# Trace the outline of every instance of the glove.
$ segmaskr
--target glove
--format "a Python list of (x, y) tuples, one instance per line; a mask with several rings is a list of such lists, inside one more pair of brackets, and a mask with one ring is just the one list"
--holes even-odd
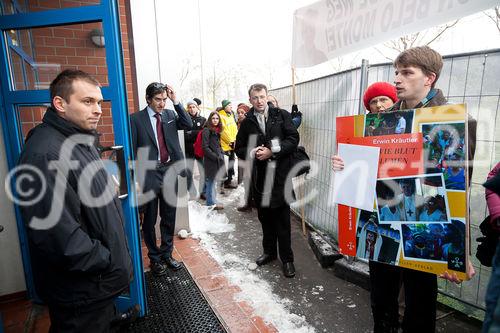
[(292, 105), (292, 110), (291, 112), (292, 118), (300, 116), (302, 116), (302, 113), (298, 110), (298, 106), (295, 104)]

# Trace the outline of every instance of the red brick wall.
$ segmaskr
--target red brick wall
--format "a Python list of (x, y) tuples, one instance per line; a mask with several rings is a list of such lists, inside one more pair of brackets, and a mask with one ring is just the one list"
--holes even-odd
[[(78, 24), (66, 26), (41, 28), (32, 29), (33, 43), (35, 54), (35, 61), (39, 66), (39, 87), (28, 87), (32, 89), (47, 89), (49, 84), (61, 70), (69, 68), (80, 69), (93, 75), (103, 86), (107, 86), (108, 82), (105, 49), (96, 47), (89, 38), (90, 31), (96, 28), (102, 29), (101, 22), (85, 24)], [(124, 63), (126, 79), (127, 99), (129, 109), (132, 113), (138, 104), (134, 94), (134, 80), (132, 76), (132, 63), (129, 48), (129, 30), (126, 7), (128, 4), (128, 0), (119, 0), (120, 24)], [(76, 1), (54, 0), (31, 0), (30, 5), (30, 12), (58, 8), (75, 7), (98, 3), (98, 0)], [(102, 134), (100, 143), (105, 146), (114, 145), (114, 138), (110, 103), (103, 103), (103, 113), (97, 130)], [(35, 107), (30, 108), (25, 107), (20, 110), (20, 116), (24, 136), (33, 127), (40, 122), (45, 108)]]

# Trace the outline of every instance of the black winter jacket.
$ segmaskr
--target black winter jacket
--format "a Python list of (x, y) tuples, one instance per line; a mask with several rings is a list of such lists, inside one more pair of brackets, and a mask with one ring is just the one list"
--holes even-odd
[[(254, 108), (251, 108), (242, 122), (236, 138), (235, 152), (239, 159), (247, 159), (247, 152), (258, 146), (265, 146), (271, 149), (271, 139), (279, 139), (280, 151), (273, 154), (273, 158), (263, 161), (254, 159), (253, 164), (253, 193), (256, 203), (260, 206), (264, 192), (264, 183), (268, 162), (276, 161), (276, 167), (271, 195), (270, 207), (273, 208), (279, 207), (286, 203), (285, 198), (285, 185), (288, 174), (291, 168), (291, 161), (292, 153), (296, 150), (299, 140), (299, 134), (292, 122), (290, 113), (285, 110), (276, 108), (269, 107), (268, 112), (268, 118), (266, 124), (266, 133), (263, 133), (259, 127)], [(256, 145), (250, 146), (249, 138), (253, 135), (257, 135), (257, 140)], [(287, 181), (291, 182), (290, 176)]]
[[(43, 178), (32, 183), (32, 188), (40, 189), (43, 180), (47, 185), (47, 189), (38, 201), (28, 206), (20, 206), (21, 214), (27, 229), (35, 288), (41, 299), (50, 305), (67, 306), (87, 305), (115, 297), (127, 288), (132, 278), (132, 263), (123, 226), (124, 219), (120, 202), (113, 190), (113, 185), (106, 187), (110, 180), (104, 168), (97, 151), (93, 144), (95, 138), (90, 132), (84, 131), (57, 115), (55, 110), (48, 108), (42, 123), (30, 131), (18, 164), (33, 166), (41, 171)], [(90, 207), (84, 204), (84, 197), (79, 191), (79, 186), (94, 197), (106, 195), (108, 199), (100, 199), (98, 207)], [(48, 216), (59, 205), (61, 213), (50, 218), (50, 228), (31, 219), (37, 217), (42, 219)], [(84, 168), (93, 164), (97, 167), (92, 179), (81, 177)], [(75, 134), (84, 135), (89, 144), (75, 144)], [(74, 145), (69, 154), (61, 153), (61, 146), (70, 142)], [(60, 161), (56, 172), (48, 165), (53, 161)], [(68, 172), (62, 171), (72, 163)], [(61, 183), (55, 181), (60, 176)], [(80, 178), (86, 179), (79, 184)]]
[(194, 152), (194, 148), (193, 144), (194, 144), (199, 133), (202, 130), (206, 120), (205, 118), (199, 115), (194, 116), (190, 116), (192, 121), (192, 130), (186, 130), (184, 134), (185, 144), (185, 152), (186, 158), (195, 158)]
[[(217, 174), (221, 168), (225, 168), (224, 161), (224, 157), (222, 149), (220, 143), (220, 135), (214, 131), (209, 129), (210, 128), (204, 127), (202, 134), (202, 146), (204, 154), (203, 163), (205, 173), (205, 177), (212, 180), (216, 178)], [(220, 171), (219, 178), (223, 178), (226, 172)]]

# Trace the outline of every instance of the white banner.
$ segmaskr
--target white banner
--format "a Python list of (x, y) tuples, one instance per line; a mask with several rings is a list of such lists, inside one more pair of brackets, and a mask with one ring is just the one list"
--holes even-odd
[(321, 0), (311, 5), (295, 10), (294, 17), (292, 55), (292, 66), (297, 67), (307, 67), (319, 64), (333, 58), (355, 51), (369, 47), (385, 41), (419, 31), (491, 8), (499, 4), (499, 0)]

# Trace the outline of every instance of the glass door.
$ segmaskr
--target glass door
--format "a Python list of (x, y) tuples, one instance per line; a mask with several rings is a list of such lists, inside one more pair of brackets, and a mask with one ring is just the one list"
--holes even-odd
[[(104, 99), (102, 116), (97, 130), (100, 134), (100, 145), (104, 147), (114, 147), (115, 152), (103, 150), (103, 159), (114, 158), (121, 168), (114, 173), (119, 180), (120, 196), (126, 220), (125, 227), (134, 267), (134, 278), (127, 293), (120, 296), (117, 303), (121, 311), (139, 304), (142, 316), (146, 312), (146, 305), (138, 217), (129, 169), (130, 140), (126, 88), (122, 52), (118, 5), (117, 0), (96, 0), (76, 1), (0, 0), (0, 28), (2, 33), (1, 42), (0, 71), (1, 92), (3, 97), (0, 113), (4, 136), (9, 169), (14, 168), (24, 143), (24, 139), (29, 130), (41, 122), (46, 108), (50, 103), (48, 86), (60, 71), (69, 68), (79, 69), (91, 74), (101, 83)], [(16, 212), (17, 222), (27, 287), (31, 297), (35, 297), (32, 280), (28, 247), (23, 223), (18, 210)], [(112, 172), (114, 163), (106, 163)]]

